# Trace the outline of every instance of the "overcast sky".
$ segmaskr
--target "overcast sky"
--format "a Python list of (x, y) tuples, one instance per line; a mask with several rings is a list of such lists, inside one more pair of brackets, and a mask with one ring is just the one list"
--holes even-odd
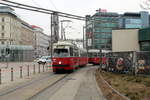
[[(76, 15), (84, 16), (87, 15), (93, 15), (97, 9), (101, 8), (103, 9), (107, 9), (108, 12), (118, 12), (120, 15), (120, 13), (129, 12), (138, 12), (142, 10), (139, 5), (140, 3), (144, 1), (145, 0), (9, 0), (17, 2), (34, 6), (36, 6), (48, 9), (55, 10), (59, 11)], [(45, 14), (37, 13), (23, 10), (17, 9), (15, 9), (15, 11), (22, 19), (30, 24), (33, 24), (43, 28), (45, 33), (50, 35), (50, 16)], [(82, 28), (85, 22), (82, 21), (72, 20), (72, 23), (69, 23), (69, 26), (72, 26), (72, 28), (66, 28), (67, 38), (82, 38)], [(62, 20), (62, 19), (63, 18), (59, 19)]]

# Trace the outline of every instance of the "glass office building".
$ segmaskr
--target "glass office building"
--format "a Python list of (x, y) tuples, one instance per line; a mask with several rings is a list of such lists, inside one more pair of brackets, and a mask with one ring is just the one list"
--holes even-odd
[(86, 25), (87, 39), (87, 47), (90, 48), (104, 50), (111, 50), (112, 48), (111, 41), (112, 33), (112, 29), (117, 28), (118, 28), (118, 16), (120, 16), (116, 13), (104, 12), (98, 12), (92, 16), (86, 16), (87, 21)]
[(107, 50), (111, 50), (112, 48), (112, 29), (120, 29), (137, 28), (144, 28), (149, 27), (149, 13), (144, 11), (142, 11), (138, 13), (134, 13), (130, 12), (122, 14), (107, 12), (102, 12), (98, 11), (92, 16), (88, 15), (87, 17), (86, 15), (86, 40), (87, 46), (85, 46), (89, 49), (94, 49)]
[(119, 22), (119, 28), (144, 28), (149, 26), (149, 16), (148, 12), (142, 11), (139, 13), (134, 13), (130, 12), (132, 13), (127, 12), (129, 13), (125, 13), (122, 15), (120, 15)]

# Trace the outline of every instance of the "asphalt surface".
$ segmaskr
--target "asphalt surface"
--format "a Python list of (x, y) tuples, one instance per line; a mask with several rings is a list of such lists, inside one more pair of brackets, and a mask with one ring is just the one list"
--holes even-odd
[(49, 100), (106, 100), (102, 95), (102, 93), (97, 84), (95, 78), (95, 70), (97, 69), (96, 65), (95, 67), (91, 66), (87, 66), (86, 68), (83, 68), (79, 70), (70, 77), (66, 83), (57, 91), (52, 95), (50, 96)]
[[(95, 66), (89, 65), (76, 71), (72, 73), (71, 73), (65, 77), (63, 77), (67, 74), (54, 74), (50, 71), (46, 72), (45, 73), (36, 75), (36, 77), (27, 81), (23, 82), (24, 83), (14, 85), (13, 87), (5, 88), (0, 89), (0, 100), (106, 100), (103, 96), (101, 91), (98, 86), (95, 79), (95, 71), (98, 67), (99, 66)], [(59, 79), (63, 78), (62, 79), (62, 80)]]

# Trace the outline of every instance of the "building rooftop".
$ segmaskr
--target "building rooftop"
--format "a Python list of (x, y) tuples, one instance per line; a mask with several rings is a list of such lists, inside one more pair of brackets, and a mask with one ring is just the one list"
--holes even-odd
[(10, 7), (6, 6), (0, 6), (0, 14), (10, 14), (16, 17), (18, 17), (14, 11), (14, 9)]
[(107, 16), (110, 17), (108, 16), (113, 17), (118, 17), (120, 15), (118, 13), (110, 12), (99, 12), (93, 15), (94, 16)]
[(12, 7), (4, 6), (0, 6), (0, 12), (11, 12), (15, 10), (11, 8)]
[(140, 17), (140, 13), (131, 12), (127, 12), (122, 15), (127, 16), (137, 17)]

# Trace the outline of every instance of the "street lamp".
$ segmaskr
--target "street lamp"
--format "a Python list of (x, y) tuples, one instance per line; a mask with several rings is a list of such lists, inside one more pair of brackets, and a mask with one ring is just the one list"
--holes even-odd
[(60, 21), (61, 23), (61, 40), (66, 40), (65, 31), (65, 30), (67, 27), (67, 25), (64, 29), (63, 24), (63, 22), (73, 22), (70, 20), (62, 20)]

